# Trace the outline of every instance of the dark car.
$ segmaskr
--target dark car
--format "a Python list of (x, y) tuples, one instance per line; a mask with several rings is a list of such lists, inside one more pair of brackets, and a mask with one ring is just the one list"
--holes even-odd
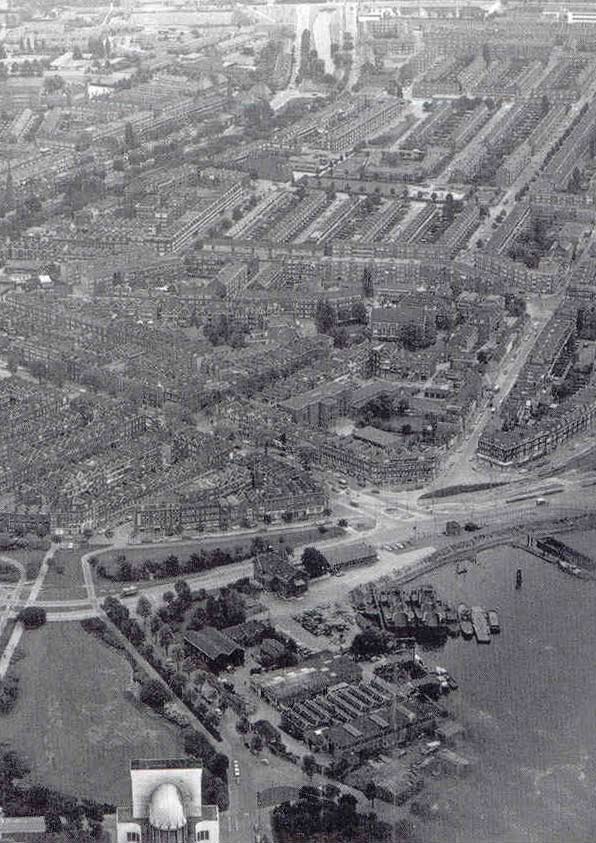
[(464, 526), (464, 530), (470, 532), (476, 531), (480, 529), (479, 525), (473, 522), (467, 522)]

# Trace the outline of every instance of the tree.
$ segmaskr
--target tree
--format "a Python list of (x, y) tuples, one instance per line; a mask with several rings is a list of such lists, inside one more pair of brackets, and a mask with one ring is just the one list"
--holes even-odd
[(40, 627), (46, 623), (47, 618), (46, 611), (44, 608), (36, 606), (29, 606), (20, 610), (17, 616), (17, 620), (22, 623), (26, 629), (34, 629)]
[(363, 295), (367, 298), (372, 298), (374, 294), (374, 289), (373, 276), (371, 267), (367, 265), (363, 271), (362, 281)]
[(330, 568), (329, 564), (325, 556), (315, 547), (308, 547), (303, 550), (301, 560), (302, 564), (307, 573), (310, 578), (314, 578), (319, 577), (328, 572)]
[(366, 325), (368, 322), (368, 315), (366, 307), (362, 301), (357, 301), (352, 305), (351, 312), (351, 316), (352, 320), (358, 324)]
[(338, 798), (340, 794), (340, 790), (337, 786), (332, 783), (327, 783), (324, 789), (325, 797), (330, 800), (334, 801)]
[(176, 664), (176, 668), (179, 673), (180, 670), (180, 666), (184, 659), (185, 653), (184, 646), (178, 643), (172, 650), (172, 656), (174, 659)]
[(130, 614), (128, 609), (116, 598), (112, 596), (107, 596), (103, 602), (103, 608), (109, 619), (119, 627), (126, 621), (129, 619)]
[(146, 630), (147, 620), (152, 616), (152, 606), (150, 601), (145, 595), (141, 595), (137, 603), (136, 610), (137, 615), (143, 620), (143, 625)]
[(180, 567), (178, 558), (175, 554), (170, 554), (164, 561), (164, 569), (166, 576), (177, 576), (179, 572)]
[(184, 750), (186, 754), (196, 757), (200, 757), (204, 760), (207, 760), (206, 756), (211, 755), (212, 750), (206, 738), (201, 733), (194, 731), (189, 731), (184, 736)]
[(51, 812), (46, 813), (44, 818), (45, 820), (46, 832), (49, 834), (57, 834), (61, 833), (63, 829), (62, 822), (60, 815), (54, 811), (49, 811)]
[(226, 776), (229, 766), (229, 759), (225, 754), (216, 752), (209, 760), (209, 770), (216, 776), (223, 778)]
[(334, 328), (331, 334), (333, 337), (334, 348), (344, 348), (348, 346), (349, 342), (349, 335), (347, 330), (343, 327)]
[(179, 601), (184, 604), (187, 609), (192, 603), (192, 594), (191, 589), (187, 581), (183, 579), (175, 581), (174, 588)]
[(171, 700), (171, 696), (159, 681), (151, 679), (142, 684), (140, 694), (140, 701), (148, 705), (157, 710), (162, 710), (165, 703)]
[(200, 630), (208, 624), (208, 616), (206, 611), (202, 606), (197, 606), (192, 615), (190, 621), (188, 625), (190, 629)]
[(317, 303), (315, 319), (319, 333), (327, 333), (337, 325), (337, 315), (335, 310), (327, 299), (320, 299)]
[(6, 367), (8, 371), (11, 375), (15, 375), (18, 370), (18, 363), (16, 358), (12, 354), (7, 359)]
[(164, 648), (167, 654), (174, 638), (174, 634), (171, 628), (168, 624), (164, 624), (159, 633), (159, 641), (160, 645)]
[(256, 733), (251, 737), (250, 748), (252, 752), (258, 753), (262, 751), (263, 747), (263, 740), (260, 734)]
[(317, 764), (316, 759), (313, 754), (308, 754), (303, 757), (302, 762), (302, 767), (305, 774), (311, 779), (317, 770)]
[(169, 680), (169, 684), (174, 694), (179, 698), (183, 697), (186, 688), (187, 682), (187, 677), (179, 672), (175, 672), (177, 673)]
[(375, 783), (371, 779), (367, 784), (364, 792), (367, 799), (369, 799), (371, 806), (374, 806), (374, 802), (377, 795), (377, 788)]
[(395, 407), (395, 411), (398, 416), (402, 416), (405, 415), (409, 408), (409, 403), (406, 397), (402, 397), (397, 403)]
[(236, 726), (237, 731), (241, 734), (247, 734), (250, 728), (250, 723), (247, 717), (243, 716), (237, 721)]
[(453, 196), (451, 193), (447, 193), (444, 205), (442, 214), (443, 220), (449, 224), (453, 221), (455, 214), (455, 204)]
[(22, 758), (13, 750), (10, 749), (2, 753), (0, 760), (0, 780), (3, 790), (13, 785), (15, 781), (25, 778), (30, 772), (30, 768)]
[(582, 185), (581, 176), (581, 172), (577, 166), (573, 170), (568, 186), (568, 191), (571, 193), (580, 193)]
[(65, 80), (60, 76), (49, 76), (44, 79), (44, 88), (46, 92), (50, 93), (54, 93), (58, 91), (63, 90), (65, 86)]
[(338, 801), (338, 822), (339, 826), (349, 838), (353, 836), (358, 824), (358, 815), (356, 810), (357, 800), (352, 794), (343, 794)]
[(386, 644), (385, 639), (381, 632), (373, 628), (367, 628), (355, 636), (350, 647), (353, 656), (357, 659), (362, 658), (367, 658), (384, 653), (386, 649)]
[(163, 623), (158, 615), (153, 615), (150, 622), (150, 630), (152, 635), (155, 640), (159, 632), (163, 625)]
[(517, 296), (513, 294), (507, 294), (505, 297), (505, 308), (510, 315), (518, 317), (523, 317), (526, 313), (526, 301), (521, 296)]

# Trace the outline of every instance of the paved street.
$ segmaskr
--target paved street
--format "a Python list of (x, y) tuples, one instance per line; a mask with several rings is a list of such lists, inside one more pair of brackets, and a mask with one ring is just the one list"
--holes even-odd
[[(35, 605), (40, 592), (50, 564), (58, 545), (52, 544), (44, 556), (39, 571), (28, 596), (23, 605), (26, 607)], [(8, 642), (0, 658), (0, 678), (3, 678), (6, 674), (15, 651), (21, 639), (24, 629), (23, 625), (20, 622), (15, 625)], [(12, 607), (18, 605), (18, 597), (16, 601), (13, 594)], [(23, 580), (20, 579), (18, 589), (23, 587)], [(5, 611), (11, 612), (8, 606)]]

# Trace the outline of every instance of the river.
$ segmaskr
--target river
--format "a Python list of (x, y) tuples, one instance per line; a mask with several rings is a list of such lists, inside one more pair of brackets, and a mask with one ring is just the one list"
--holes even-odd
[[(425, 843), (589, 843), (596, 840), (596, 672), (595, 668), (596, 636), (595, 609), (596, 583), (578, 580), (520, 550), (504, 547), (479, 554), (478, 565), (471, 565), (466, 573), (458, 576), (453, 565), (424, 577), (425, 582), (432, 582), (446, 600), (499, 609), (502, 632), (486, 646), (458, 638), (449, 640), (443, 649), (427, 655), (428, 660), (445, 666), (459, 682), (459, 689), (449, 697), (449, 707), (468, 730), (462, 753), (479, 758), (473, 776), (463, 780), (432, 780), (426, 792), (439, 803), (438, 818), (425, 822), (420, 832)], [(515, 569), (523, 569), (523, 587), (515, 590)]]

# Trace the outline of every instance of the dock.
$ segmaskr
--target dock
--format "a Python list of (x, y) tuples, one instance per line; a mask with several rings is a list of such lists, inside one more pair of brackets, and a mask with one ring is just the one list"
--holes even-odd
[(582, 579), (596, 579), (596, 576), (593, 571), (587, 569), (581, 565), (573, 564), (554, 552), (548, 550), (544, 544), (541, 545), (533, 536), (528, 535), (526, 543), (518, 542), (512, 542), (511, 546), (527, 552), (544, 561), (558, 566), (559, 570)]
[(475, 635), (478, 642), (481, 643), (490, 643), (491, 638), (490, 629), (485, 610), (480, 607), (473, 607), (471, 611), (471, 617)]

